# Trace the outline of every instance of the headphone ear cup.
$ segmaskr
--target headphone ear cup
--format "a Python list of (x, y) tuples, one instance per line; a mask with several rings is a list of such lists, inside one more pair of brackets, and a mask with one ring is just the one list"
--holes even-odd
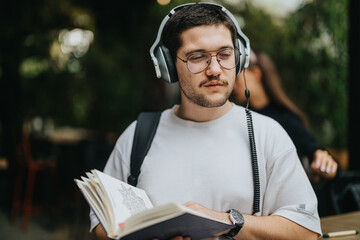
[(161, 74), (161, 78), (165, 81), (169, 83), (174, 83), (178, 81), (177, 72), (173, 60), (171, 56), (170, 51), (165, 45), (160, 45), (156, 51), (155, 54), (156, 58), (157, 58)]
[(244, 46), (240, 39), (237, 38), (235, 41), (235, 48), (239, 50), (240, 51), (239, 62), (239, 63), (236, 68), (236, 73), (238, 76), (244, 67), (246, 58), (245, 46), (244, 48)]

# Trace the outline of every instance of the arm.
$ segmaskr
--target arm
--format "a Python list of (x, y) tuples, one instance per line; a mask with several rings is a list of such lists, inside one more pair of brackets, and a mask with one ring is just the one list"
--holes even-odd
[[(244, 226), (240, 231), (235, 237), (235, 239), (293, 239), (309, 239), (309, 240), (318, 238), (318, 234), (307, 229), (283, 217), (279, 216), (256, 216), (244, 214), (245, 222)], [(193, 202), (188, 202), (184, 204), (184, 205), (197, 211), (219, 220), (227, 222), (230, 224), (232, 224), (228, 213), (214, 211), (207, 208), (197, 203)], [(225, 232), (217, 234), (222, 236)]]
[(236, 239), (300, 239), (314, 239), (318, 239), (318, 234), (307, 229), (287, 219), (280, 216), (260, 216), (244, 215), (245, 221), (244, 226), (235, 238)]

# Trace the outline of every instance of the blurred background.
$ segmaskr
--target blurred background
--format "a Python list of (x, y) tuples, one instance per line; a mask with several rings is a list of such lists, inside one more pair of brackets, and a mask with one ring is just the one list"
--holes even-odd
[[(118, 137), (141, 111), (158, 111), (173, 105), (178, 99), (176, 85), (168, 85), (156, 77), (148, 52), (155, 39), (160, 22), (173, 7), (191, 1), (169, 0), (125, 1), (67, 0), (58, 1), (54, 0), (12, 1), (0, 1), (0, 202), (0, 239), (95, 239), (89, 232), (88, 207), (72, 180), (93, 168), (102, 169)], [(262, 50), (269, 54), (276, 64), (283, 81), (283, 85), (290, 97), (308, 117), (312, 132), (320, 144), (329, 149), (345, 171), (349, 169), (360, 169), (360, 161), (356, 153), (359, 117), (359, 45), (359, 3), (355, 0), (226, 0), (213, 2), (222, 4), (235, 15), (243, 31), (249, 38), (253, 48)]]

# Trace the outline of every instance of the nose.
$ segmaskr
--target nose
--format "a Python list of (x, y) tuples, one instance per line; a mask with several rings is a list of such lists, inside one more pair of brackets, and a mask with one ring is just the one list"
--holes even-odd
[[(221, 66), (218, 61), (216, 55), (211, 55), (210, 63), (206, 71), (207, 74), (212, 75), (218, 75), (220, 74), (222, 70), (221, 71)], [(215, 57), (214, 61), (213, 58), (213, 57)]]

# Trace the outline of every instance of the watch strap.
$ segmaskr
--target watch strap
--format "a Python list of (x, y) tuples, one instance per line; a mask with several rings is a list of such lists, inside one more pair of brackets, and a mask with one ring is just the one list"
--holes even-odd
[(240, 225), (238, 225), (236, 226), (229, 231), (228, 233), (222, 235), (226, 238), (231, 239), (235, 239), (232, 237), (236, 236), (241, 229), (243, 227)]
[[(231, 239), (235, 239), (232, 237), (236, 236), (243, 226), (243, 223), (240, 224), (234, 223), (235, 224), (235, 228), (234, 226), (228, 233), (221, 235), (224, 236), (226, 238)], [(226, 212), (230, 214), (228, 215), (231, 215), (231, 211), (235, 211), (238, 214), (242, 216), (242, 214), (235, 210), (232, 209)], [(229, 216), (230, 218), (232, 217), (230, 216)]]

